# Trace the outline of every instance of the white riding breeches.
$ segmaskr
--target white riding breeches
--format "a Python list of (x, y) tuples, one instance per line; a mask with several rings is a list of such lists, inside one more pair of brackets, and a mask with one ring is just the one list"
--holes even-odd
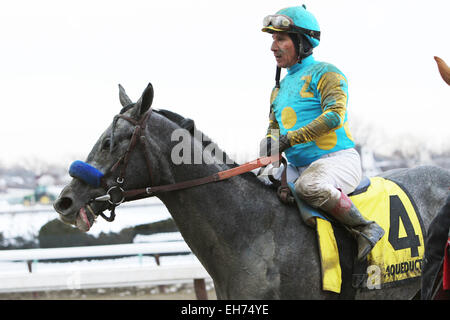
[[(297, 194), (311, 206), (327, 211), (331, 210), (339, 200), (341, 195), (340, 189), (345, 195), (353, 192), (360, 182), (362, 177), (361, 159), (357, 151), (353, 148), (328, 154), (313, 162), (309, 166), (298, 167), (288, 164), (287, 171), (287, 182), (294, 182)], [(283, 165), (278, 168), (272, 168), (272, 174), (275, 179), (280, 180), (283, 169)], [(268, 177), (260, 174), (259, 178), (267, 183)]]

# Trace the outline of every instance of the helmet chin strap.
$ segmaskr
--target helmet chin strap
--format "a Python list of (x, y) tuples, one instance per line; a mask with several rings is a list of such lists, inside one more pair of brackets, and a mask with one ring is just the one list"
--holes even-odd
[(276, 83), (275, 87), (279, 89), (280, 87), (280, 80), (281, 72), (281, 68), (277, 66), (276, 72), (276, 76), (275, 79)]
[(272, 91), (270, 100), (271, 102), (271, 110), (272, 108), (272, 104), (278, 94), (280, 87), (280, 82), (281, 68), (277, 65), (275, 81), (276, 81), (276, 83), (275, 87)]
[(313, 47), (312, 47), (307, 39), (302, 35), (301, 34), (301, 39), (300, 39), (298, 48), (299, 52), (299, 62), (300, 64), (301, 60), (311, 55), (313, 51)]
[(296, 33), (297, 34), (290, 34), (291, 39), (293, 40), (294, 44), (297, 44), (296, 51), (297, 49), (298, 59), (298, 63), (301, 63), (303, 59), (311, 55), (313, 51), (313, 48), (309, 41), (308, 41), (304, 35)]

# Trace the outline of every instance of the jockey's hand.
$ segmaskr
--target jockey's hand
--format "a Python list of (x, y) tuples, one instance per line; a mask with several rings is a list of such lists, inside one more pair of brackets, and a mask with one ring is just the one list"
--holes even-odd
[(260, 156), (270, 156), (277, 153), (281, 154), (282, 152), (291, 146), (288, 139), (287, 135), (280, 135), (277, 141), (273, 136), (272, 138), (272, 136), (264, 138), (260, 143)]
[(279, 138), (279, 143), (278, 141), (279, 147), (279, 152), (280, 154), (286, 150), (287, 149), (291, 147), (291, 145), (289, 139), (287, 135), (280, 135)]

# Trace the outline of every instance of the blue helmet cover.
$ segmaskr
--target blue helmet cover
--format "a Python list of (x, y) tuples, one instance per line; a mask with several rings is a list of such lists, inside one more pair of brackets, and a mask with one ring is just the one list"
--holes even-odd
[[(320, 27), (316, 19), (313, 14), (308, 11), (302, 6), (296, 6), (294, 7), (290, 7), (279, 10), (277, 14), (285, 15), (291, 18), (296, 26), (306, 29), (317, 31), (320, 31)], [(319, 45), (319, 40), (313, 38), (308, 35), (305, 35), (314, 48)]]

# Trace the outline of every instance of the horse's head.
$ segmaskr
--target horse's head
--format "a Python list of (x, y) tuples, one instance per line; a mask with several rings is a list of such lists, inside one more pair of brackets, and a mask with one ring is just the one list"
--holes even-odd
[[(107, 209), (112, 209), (122, 201), (120, 190), (140, 188), (164, 181), (171, 178), (162, 178), (168, 171), (163, 170), (161, 155), (170, 147), (158, 138), (166, 136), (170, 140), (170, 122), (159, 114), (152, 112), (153, 89), (150, 83), (138, 101), (134, 104), (126, 94), (123, 88), (119, 85), (119, 94), (122, 110), (114, 119), (112, 123), (100, 137), (89, 154), (85, 162), (77, 161), (72, 164), (69, 172), (74, 179), (65, 187), (53, 205), (63, 222), (77, 226), (81, 231), (88, 231), (97, 216)], [(151, 126), (148, 120), (152, 117)]]

